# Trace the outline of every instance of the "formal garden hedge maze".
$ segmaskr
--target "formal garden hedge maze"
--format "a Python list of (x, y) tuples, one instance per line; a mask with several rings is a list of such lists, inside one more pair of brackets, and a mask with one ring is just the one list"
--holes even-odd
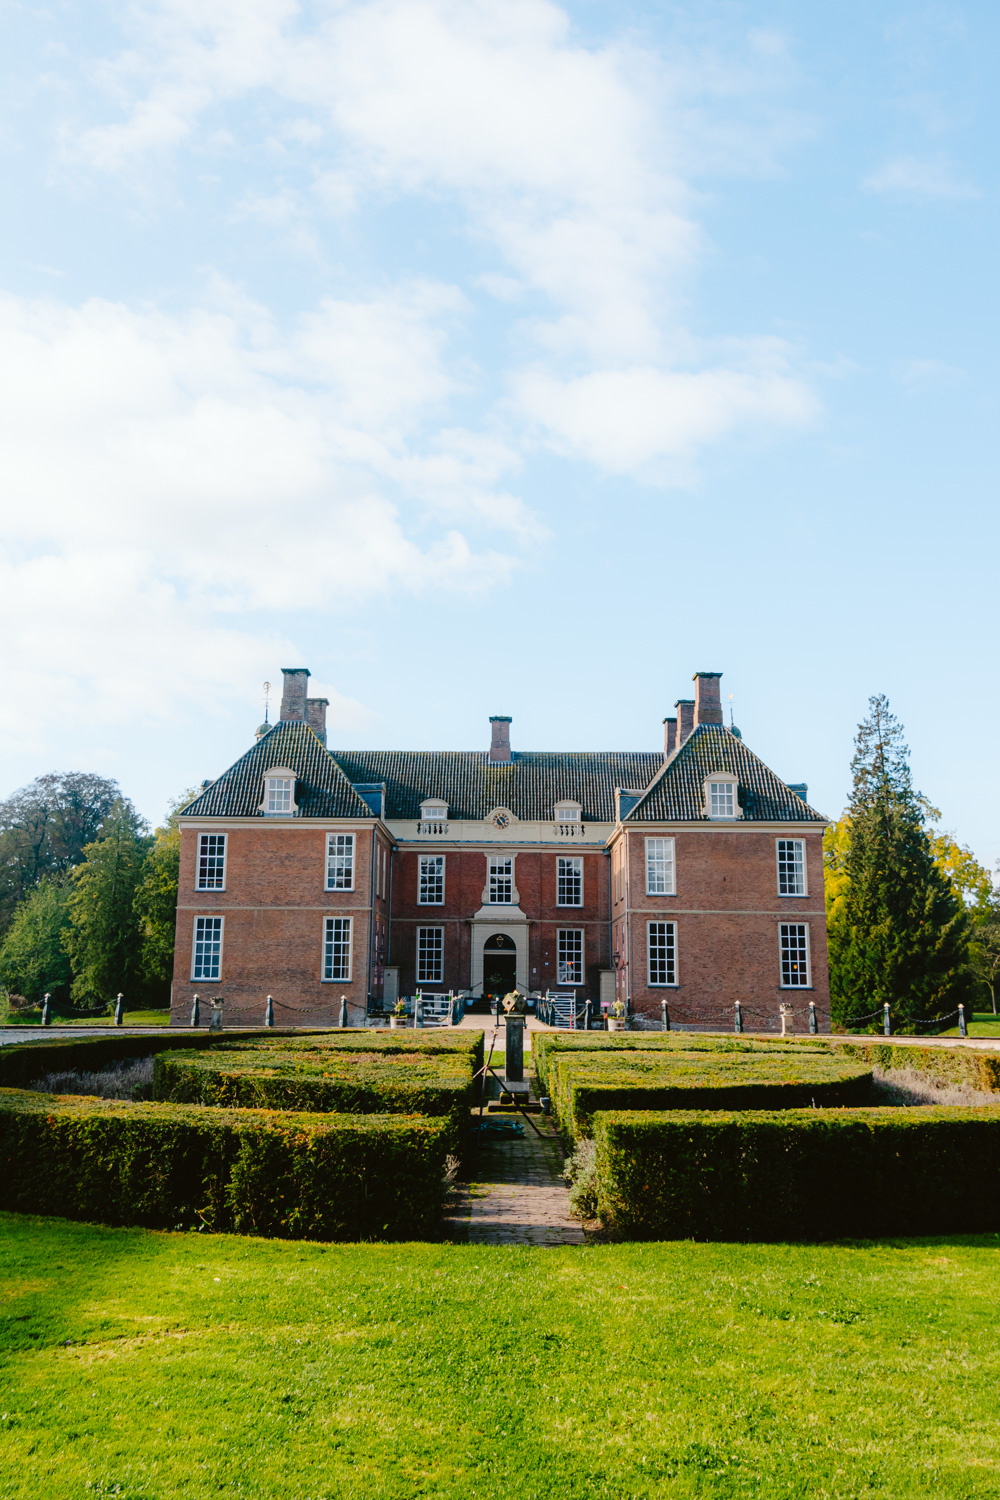
[(463, 1146), (482, 1050), (482, 1032), (375, 1032), (369, 1030), (291, 1034), (230, 1033), (84, 1039), (25, 1044), (0, 1051), (0, 1208), (160, 1228), (203, 1228), (277, 1237), (350, 1240), (433, 1238), (438, 1233), (448, 1159)]
[(653, 1037), (641, 1034), (626, 1036), (547, 1036), (535, 1042), (535, 1067), (568, 1143), (574, 1146), (575, 1200), (617, 1236), (636, 1239), (797, 1239), (974, 1232), (1000, 1229), (1000, 1054), (967, 1049), (787, 1038), (773, 1041), (673, 1034)]

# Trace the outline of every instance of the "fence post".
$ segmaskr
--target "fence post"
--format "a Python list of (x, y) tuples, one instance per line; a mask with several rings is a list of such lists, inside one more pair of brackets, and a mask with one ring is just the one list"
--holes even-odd
[(809, 1002), (809, 1030), (810, 1034), (817, 1034), (818, 1030), (817, 1019), (816, 1015), (815, 1002)]
[(115, 1026), (122, 1026), (124, 1014), (123, 993), (118, 993), (115, 1006), (114, 1015), (114, 1022)]
[(265, 1027), (272, 1028), (274, 1024), (273, 1003), (273, 997), (269, 994), (266, 998), (265, 1019), (264, 1023)]
[(884, 1035), (889, 1036), (891, 1032), (890, 1007), (887, 1001), (883, 1007), (883, 1029)]
[(339, 1025), (342, 1030), (347, 1027), (347, 997), (342, 994), (341, 999), (339, 1021)]
[(200, 1017), (199, 998), (198, 994), (194, 994), (192, 1004), (190, 1024), (191, 1028), (198, 1028)]
[(413, 1016), (413, 1029), (419, 1028), (420, 1022), (421, 992), (417, 989), (413, 1003), (414, 1007)]
[(47, 991), (43, 997), (41, 1016), (41, 1025), (45, 1027), (51, 1025), (50, 1006), (50, 995)]
[(671, 1028), (668, 999), (664, 998), (661, 1001), (661, 1021), (663, 1030), (669, 1032)]
[(734, 1033), (742, 1033), (743, 1029), (743, 1023), (741, 1003), (737, 1000), (734, 1006)]
[(967, 1028), (964, 1004), (960, 1003), (958, 1006), (958, 1021), (959, 1037), (967, 1037)]

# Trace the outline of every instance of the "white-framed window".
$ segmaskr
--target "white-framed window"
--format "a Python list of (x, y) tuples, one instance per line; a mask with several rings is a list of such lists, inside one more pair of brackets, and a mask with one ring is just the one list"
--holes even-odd
[(323, 981), (347, 981), (351, 980), (352, 942), (352, 919), (348, 917), (325, 917), (324, 925)]
[(731, 780), (720, 780), (710, 779), (707, 784), (708, 790), (708, 815), (713, 818), (735, 818), (737, 814), (737, 806), (736, 783)]
[(579, 985), (584, 982), (583, 963), (583, 941), (584, 935), (582, 929), (559, 929), (557, 935), (557, 982), (561, 985)]
[(648, 981), (649, 986), (676, 986), (676, 924), (672, 922), (648, 922), (647, 927)]
[(225, 878), (226, 834), (199, 834), (196, 890), (225, 890)]
[(513, 861), (510, 857), (490, 856), (489, 861), (488, 878), (489, 904), (510, 904), (513, 899)]
[(560, 804), (555, 807), (555, 817), (556, 821), (565, 822), (579, 822), (581, 817), (581, 807), (577, 804)]
[(784, 896), (806, 896), (805, 842), (799, 839), (778, 839), (776, 843), (777, 849), (777, 862), (778, 894)]
[(418, 984), (439, 984), (443, 982), (443, 961), (444, 927), (417, 927), (417, 948), (416, 979)]
[(583, 906), (583, 859), (574, 857), (557, 857), (557, 904), (561, 906)]
[(418, 904), (444, 904), (445, 860), (443, 855), (420, 855), (419, 860)]
[(675, 863), (674, 858), (675, 842), (673, 838), (663, 837), (646, 837), (645, 842), (646, 870), (646, 893), (654, 895), (675, 895)]
[(448, 815), (448, 805), (442, 803), (426, 802), (421, 804), (421, 818), (426, 821), (447, 821)]
[(355, 834), (329, 833), (327, 839), (327, 867), (326, 890), (354, 890)]
[(294, 778), (289, 776), (270, 776), (266, 778), (265, 799), (265, 812), (269, 815), (291, 814), (293, 807)]
[(782, 988), (794, 988), (809, 987), (810, 979), (808, 924), (782, 923), (780, 927), (780, 982)]
[(216, 980), (220, 979), (223, 932), (223, 916), (199, 916), (194, 919), (194, 933), (191, 980)]

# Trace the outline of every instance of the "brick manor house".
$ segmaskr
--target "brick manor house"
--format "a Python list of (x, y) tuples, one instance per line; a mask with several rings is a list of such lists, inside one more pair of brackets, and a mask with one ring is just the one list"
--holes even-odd
[(492, 717), (489, 749), (462, 752), (332, 751), (326, 747), (326, 699), (307, 697), (308, 669), (286, 669), (279, 721), (259, 728), (253, 748), (199, 794), (181, 815), (181, 855), (172, 1022), (187, 1022), (193, 995), (224, 998), (227, 1024), (261, 1023), (268, 993), (274, 998), (276, 1024), (336, 1024), (345, 999), (350, 1022), (417, 989), (471, 991), (478, 997), (518, 989), (570, 991), (595, 1002), (620, 997), (634, 1013), (659, 1023), (662, 998), (669, 998), (671, 1022), (731, 1024), (734, 1001), (746, 1006), (748, 1027), (773, 1026), (782, 1000), (803, 1011), (815, 1000), (824, 1030), (829, 1009), (822, 855), (825, 819), (806, 803), (806, 786), (783, 783), (722, 720), (719, 672), (697, 672), (693, 699), (680, 700), (666, 721), (663, 751), (554, 753), (511, 750), (509, 717)]

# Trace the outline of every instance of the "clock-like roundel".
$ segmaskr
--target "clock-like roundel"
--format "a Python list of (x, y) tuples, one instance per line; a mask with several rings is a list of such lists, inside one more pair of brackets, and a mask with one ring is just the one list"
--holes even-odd
[(507, 827), (510, 822), (510, 817), (508, 813), (504, 812), (498, 812), (494, 814), (492, 821), (495, 827), (501, 830)]

